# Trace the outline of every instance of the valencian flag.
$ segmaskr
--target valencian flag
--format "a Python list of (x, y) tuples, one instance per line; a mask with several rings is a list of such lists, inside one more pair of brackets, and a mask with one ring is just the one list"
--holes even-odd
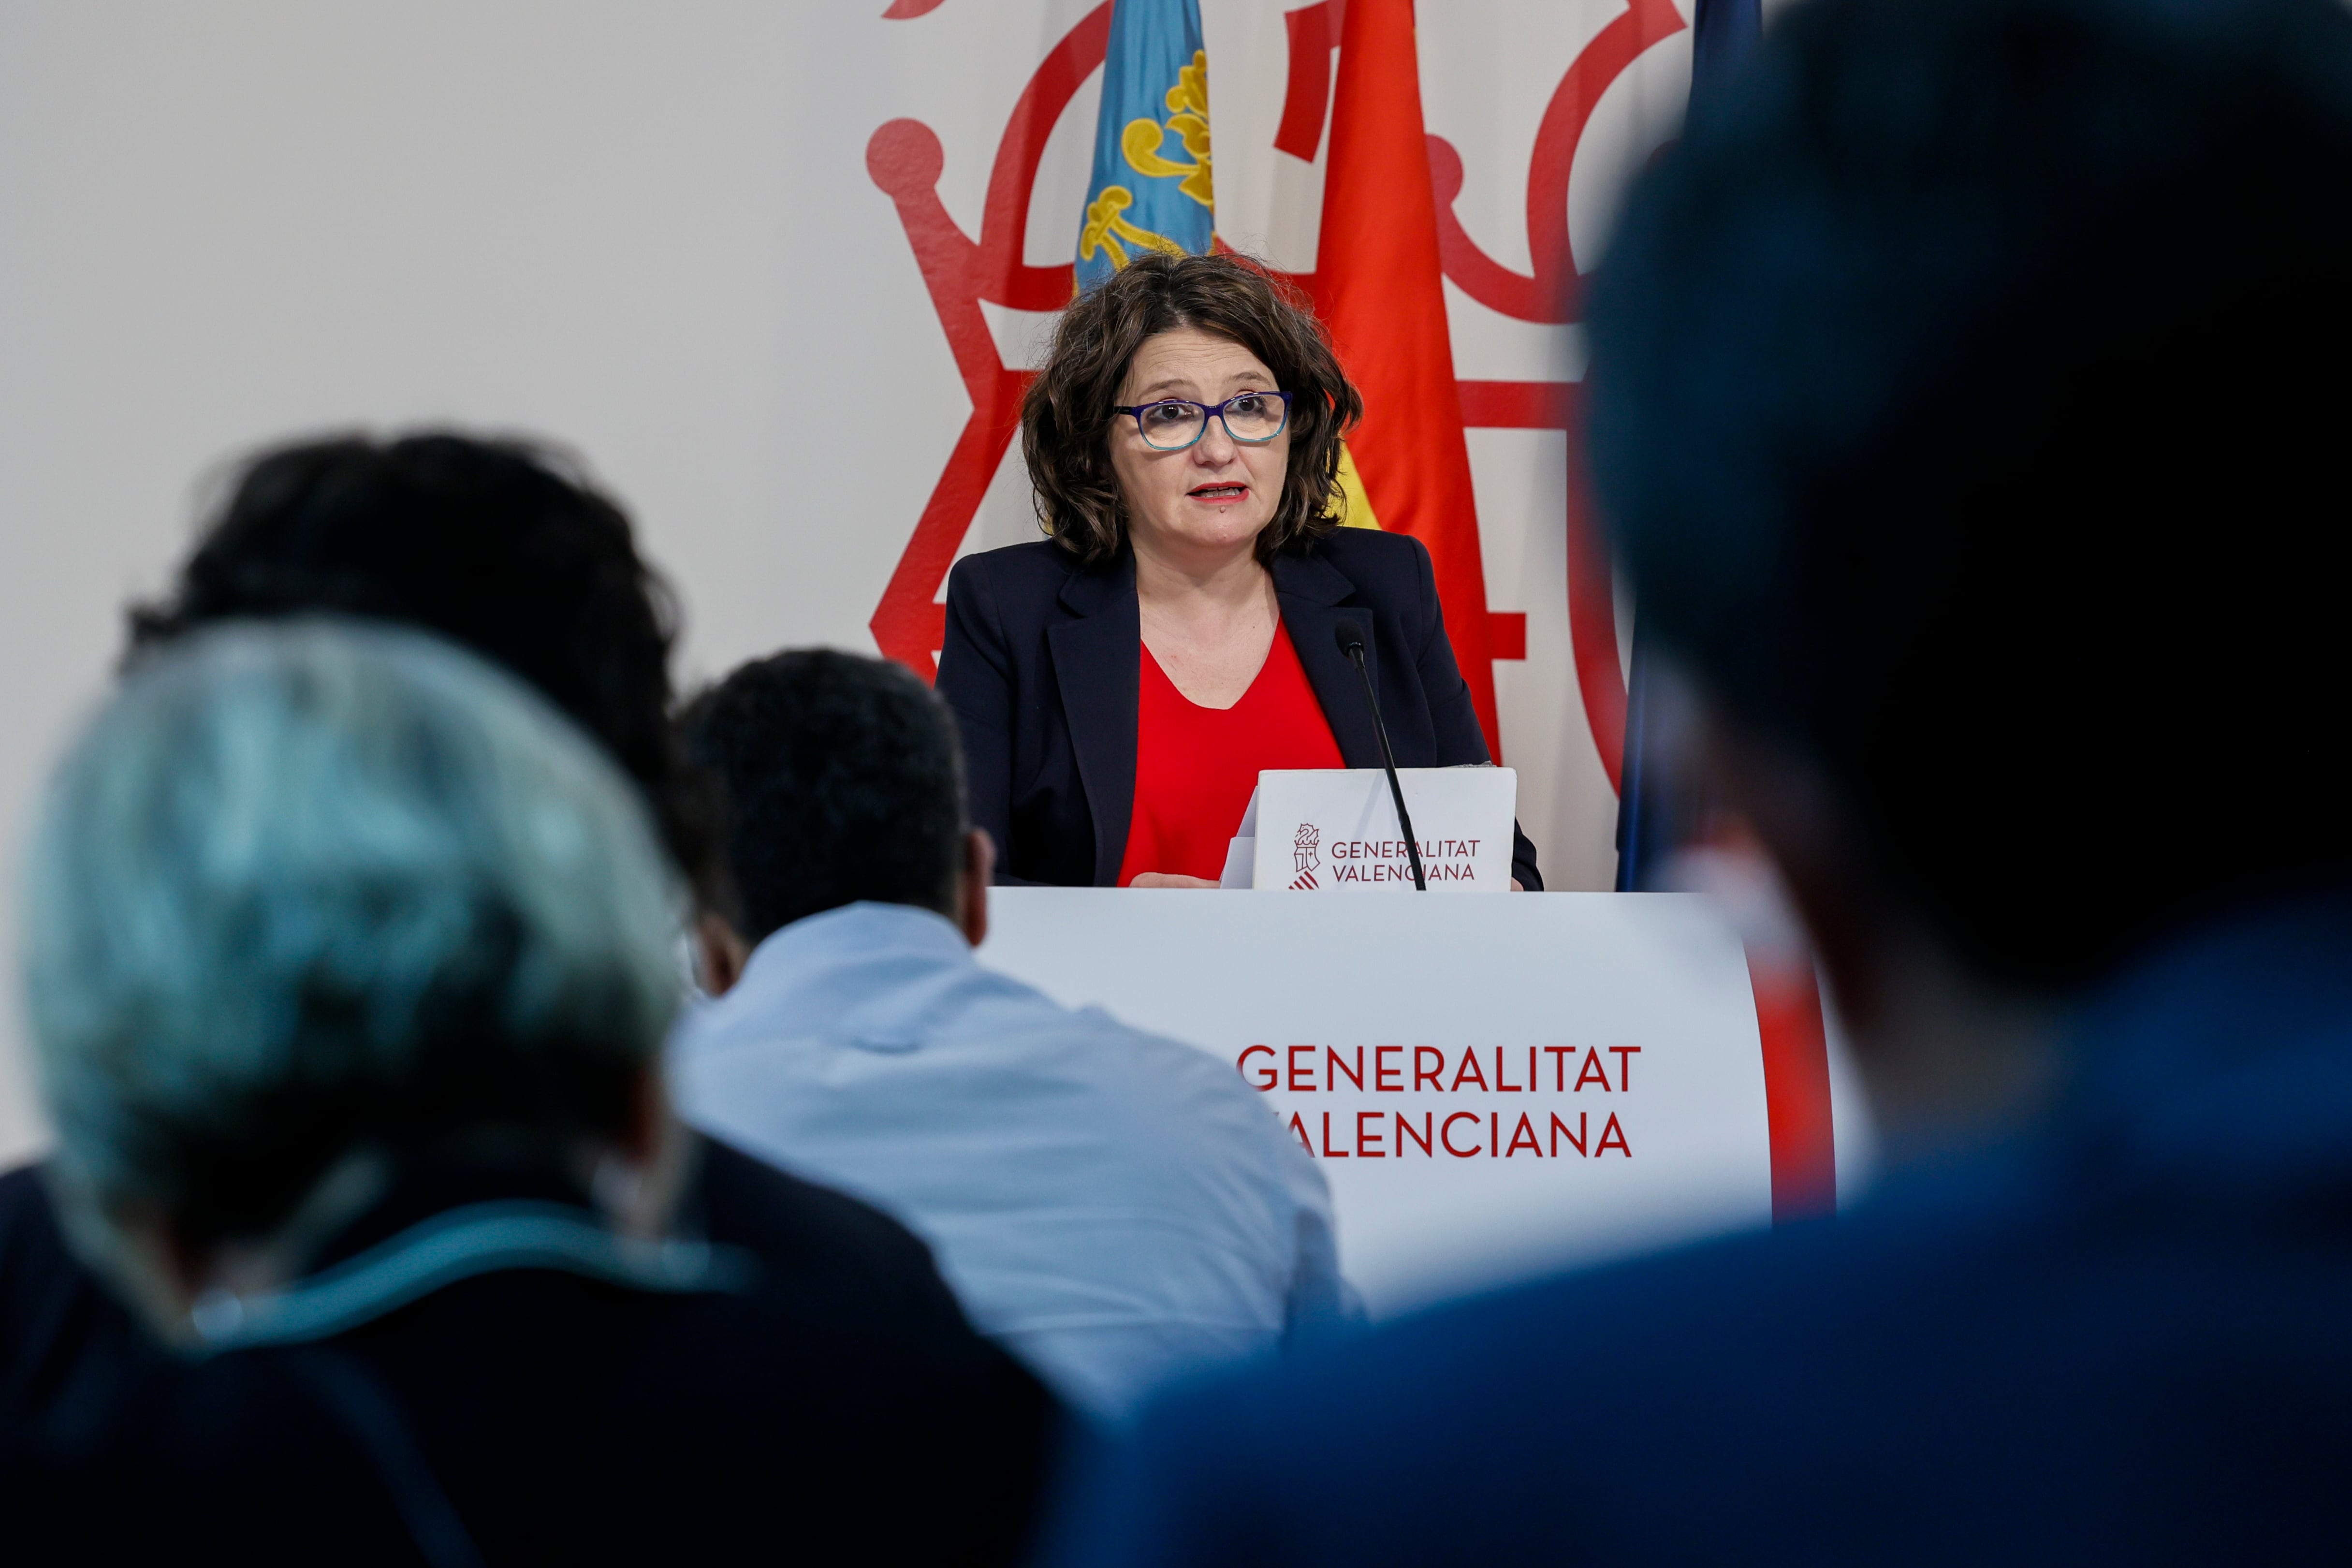
[(1434, 200), (1425, 144), (1411, 0), (1348, 0), (1342, 24), (1313, 295), (1347, 372), (1363, 395), (1366, 411), (1342, 460), (1349, 523), (1412, 535), (1429, 549), (1447, 633), (1490, 749), (1499, 761), (1500, 749), (1482, 553), (1443, 289)]
[(1112, 9), (1097, 124), (1095, 162), (1076, 251), (1076, 283), (1080, 291), (1101, 281), (1144, 248), (1201, 255), (1213, 247), (1213, 218), (1206, 61), (1197, 0), (1117, 0)]

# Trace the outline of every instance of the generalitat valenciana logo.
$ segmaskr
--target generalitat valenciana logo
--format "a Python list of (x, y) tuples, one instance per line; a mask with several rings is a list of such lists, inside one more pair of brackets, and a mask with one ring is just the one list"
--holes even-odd
[(1319, 858), (1319, 828), (1312, 823), (1300, 823), (1297, 828), (1294, 842), (1294, 859), (1297, 875), (1290, 886), (1293, 890), (1312, 890), (1319, 887), (1314, 872)]

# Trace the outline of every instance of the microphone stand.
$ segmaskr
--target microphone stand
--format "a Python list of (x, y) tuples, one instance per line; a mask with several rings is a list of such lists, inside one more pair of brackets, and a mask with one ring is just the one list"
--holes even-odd
[(1424, 870), (1388, 737), (1367, 667), (1364, 639), (1360, 627), (1353, 620), (1341, 622), (1337, 629), (1340, 648), (1357, 669), (1366, 691), (1397, 816), (1405, 839), (1416, 891), (1427, 891)]

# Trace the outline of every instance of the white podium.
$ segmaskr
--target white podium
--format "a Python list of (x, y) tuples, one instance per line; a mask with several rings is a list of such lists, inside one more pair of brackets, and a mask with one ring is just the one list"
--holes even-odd
[(1191, 1044), (1233, 1064), (1322, 1164), (1335, 1198), (1343, 1266), (1376, 1317), (1473, 1286), (1770, 1221), (1776, 1170), (1787, 1188), (1794, 1147), (1818, 1180), (1831, 1150), (1797, 1147), (1805, 1139), (1855, 1147), (1862, 1106), (1832, 1042), (1812, 1044), (1813, 1070), (1789, 1069), (1739, 942), (1705, 900), (1691, 895), (1542, 894), (1476, 899), (1273, 900), (1244, 892), (1023, 888), (994, 889), (983, 962), (1074, 1005), (1099, 1005), (1126, 1022)]

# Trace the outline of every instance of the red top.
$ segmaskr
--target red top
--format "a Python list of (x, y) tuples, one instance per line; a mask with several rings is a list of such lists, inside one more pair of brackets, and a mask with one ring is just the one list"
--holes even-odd
[(1240, 700), (1226, 710), (1201, 707), (1181, 695), (1146, 646), (1141, 651), (1138, 716), (1136, 784), (1126, 847), (1117, 884), (1125, 887), (1141, 872), (1177, 873), (1217, 880), (1261, 769), (1337, 769), (1346, 763), (1284, 626), (1280, 624), (1262, 668)]

